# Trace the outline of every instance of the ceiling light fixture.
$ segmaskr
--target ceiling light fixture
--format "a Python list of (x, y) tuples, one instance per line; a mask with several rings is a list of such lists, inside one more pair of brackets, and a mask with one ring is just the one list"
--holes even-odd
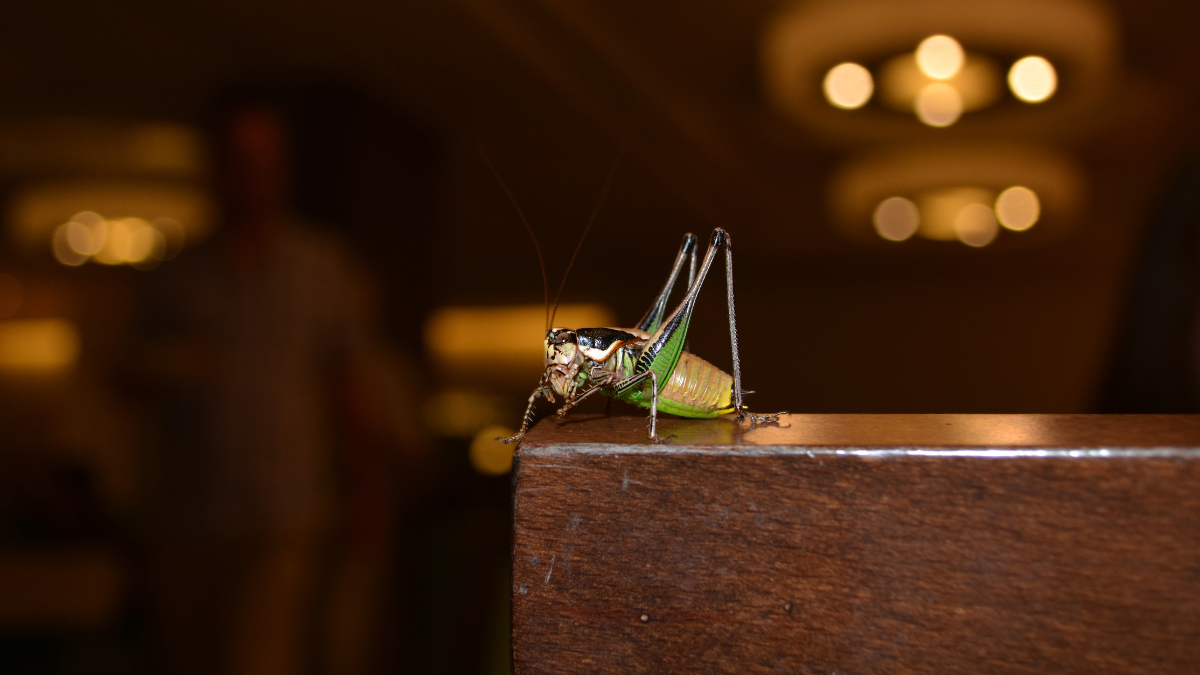
[[(974, 134), (1006, 134), (1046, 128), (1072, 128), (1071, 122), (1094, 113), (1119, 81), (1117, 23), (1110, 6), (1094, 0), (990, 0), (986, 3), (966, 3), (947, 0), (912, 0), (901, 4), (887, 0), (811, 0), (787, 4), (766, 23), (759, 49), (763, 88), (770, 104), (782, 115), (819, 133), (828, 143), (862, 143), (926, 138), (932, 129), (914, 121), (916, 99), (930, 84), (941, 82), (957, 90), (962, 109), (956, 127), (969, 120)], [(827, 80), (841, 64), (855, 64), (858, 82), (872, 81), (871, 96), (831, 95)], [(996, 104), (1006, 96), (1005, 75), (1009, 74), (1009, 94), (1026, 103), (1053, 101), (1053, 105), (1037, 105), (1019, 115), (971, 115), (977, 110)], [(1070, 87), (1060, 91), (1058, 78), (1069, 73)]]

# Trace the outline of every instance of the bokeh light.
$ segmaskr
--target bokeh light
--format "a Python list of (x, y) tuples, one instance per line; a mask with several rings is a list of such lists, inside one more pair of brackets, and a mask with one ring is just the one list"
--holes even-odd
[(68, 246), (72, 251), (84, 256), (88, 256), (98, 251), (100, 247), (96, 245), (97, 237), (94, 237), (92, 231), (84, 225), (75, 221), (71, 221), (63, 225), (65, 238)]
[(78, 266), (83, 264), (88, 261), (88, 256), (77, 252), (70, 246), (69, 237), (70, 223), (66, 223), (56, 228), (51, 239), (51, 250), (56, 260), (63, 265), (72, 266)]
[(828, 72), (824, 80), (823, 87), (825, 97), (831, 105), (844, 109), (856, 109), (866, 104), (870, 99), (874, 90), (874, 83), (871, 73), (864, 67), (856, 63), (846, 62), (833, 67)]
[(935, 127), (946, 127), (954, 124), (961, 116), (963, 107), (962, 99), (957, 89), (948, 83), (938, 82), (927, 85), (922, 89), (914, 104), (914, 110), (919, 120), (924, 124)]
[(952, 37), (945, 35), (934, 35), (923, 40), (918, 47), (915, 55), (918, 65), (923, 73), (933, 79), (944, 80), (953, 77), (962, 66), (964, 59), (964, 53), (960, 44)]
[(75, 214), (65, 226), (66, 237), (67, 243), (72, 250), (81, 255), (86, 256), (94, 255), (103, 249), (107, 236), (107, 223), (103, 217), (93, 212), (86, 211)]
[[(475, 383), (488, 376), (519, 381), (540, 375), (544, 368), (545, 306), (535, 305), (476, 307), (442, 307), (432, 312), (424, 327), (425, 344), (436, 371), (451, 379), (458, 378)], [(589, 304), (564, 304), (559, 306), (555, 320), (555, 325), (575, 328), (619, 325), (612, 311), (601, 305)]]
[(126, 249), (127, 261), (136, 268), (146, 270), (156, 267), (163, 257), (166, 247), (165, 238), (157, 229), (148, 225), (133, 230), (129, 237)]
[(516, 431), (502, 426), (488, 426), (477, 433), (471, 443), (469, 450), (469, 457), (473, 468), (478, 472), (485, 475), (504, 475), (511, 471), (513, 460), (514, 445), (503, 443), (496, 438), (511, 437)]
[(908, 239), (917, 232), (920, 222), (918, 207), (911, 201), (902, 197), (890, 197), (880, 202), (873, 213), (873, 223), (876, 231), (882, 238), (894, 241), (902, 241)]
[[(993, 59), (984, 56), (967, 54), (957, 74), (943, 82), (956, 89), (962, 101), (963, 113), (991, 106), (999, 99), (1004, 87), (1004, 73)], [(879, 103), (898, 111), (913, 112), (916, 98), (926, 86), (935, 82), (920, 70), (913, 55), (909, 53), (890, 58), (879, 67), (877, 79)]]
[(1035, 192), (1028, 188), (1021, 186), (1013, 186), (1003, 191), (996, 200), (994, 210), (999, 223), (1008, 229), (1015, 231), (1023, 231), (1028, 229), (1036, 223), (1040, 216), (1040, 202)]
[(114, 265), (140, 261), (139, 252), (134, 250), (134, 242), (136, 233), (150, 226), (145, 220), (138, 218), (123, 218), (109, 221), (109, 235), (105, 247), (93, 257), (98, 261), (104, 264)]
[(993, 191), (978, 187), (957, 187), (926, 190), (916, 195), (915, 200), (919, 207), (921, 220), (918, 235), (925, 238), (941, 241), (951, 241), (960, 240), (956, 222), (960, 213), (969, 205), (986, 205), (989, 210), (997, 197)]
[(56, 259), (64, 265), (78, 266), (90, 259), (103, 264), (112, 265), (128, 264), (142, 270), (151, 269), (169, 256), (177, 254), (183, 245), (183, 228), (176, 220), (167, 218), (157, 219), (153, 225), (140, 218), (123, 218), (109, 221), (95, 212), (85, 211), (76, 214), (67, 222), (57, 228), (52, 237), (51, 246)]
[(1033, 103), (1043, 102), (1053, 96), (1057, 88), (1057, 76), (1053, 65), (1045, 58), (1038, 56), (1027, 56), (1014, 63), (1009, 72), (1008, 79), (1009, 86), (1014, 95), (1022, 101)]
[(963, 207), (956, 216), (954, 225), (956, 234), (959, 240), (968, 246), (977, 247), (987, 246), (996, 238), (999, 229), (994, 212), (991, 208), (984, 204), (974, 203)]

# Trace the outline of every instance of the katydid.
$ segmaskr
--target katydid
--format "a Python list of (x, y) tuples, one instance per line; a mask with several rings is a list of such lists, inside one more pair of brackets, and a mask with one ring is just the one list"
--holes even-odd
[[(649, 439), (654, 442), (662, 441), (657, 434), (657, 415), (660, 411), (688, 418), (714, 418), (733, 413), (740, 424), (748, 418), (752, 423), (777, 422), (782, 414), (756, 415), (744, 407), (733, 292), (731, 237), (719, 227), (712, 233), (706, 253), (697, 270), (697, 237), (686, 233), (666, 282), (647, 312), (634, 328), (564, 328), (551, 326), (559, 302), (556, 296), (553, 312), (549, 307), (548, 285), (545, 285), (548, 314), (544, 351), (544, 372), (528, 403), (520, 428), (513, 437), (498, 439), (506, 443), (519, 442), (530, 428), (537, 399), (543, 397), (554, 404), (556, 394), (564, 399), (556, 414), (558, 418), (596, 392), (650, 410)], [(726, 285), (733, 368), (732, 376), (686, 350), (687, 333), (699, 291), (719, 251), (723, 247), (725, 255)], [(484, 159), (508, 195), (536, 246), (545, 284), (545, 267), (537, 239), (508, 187), (485, 154)], [(675, 310), (667, 315), (668, 299), (686, 263), (689, 270), (687, 291)], [(601, 196), (602, 202), (616, 169), (615, 163)], [(591, 227), (600, 204), (596, 206), (583, 237)], [(573, 255), (567, 273), (575, 260)], [(582, 237), (575, 254), (582, 246)]]

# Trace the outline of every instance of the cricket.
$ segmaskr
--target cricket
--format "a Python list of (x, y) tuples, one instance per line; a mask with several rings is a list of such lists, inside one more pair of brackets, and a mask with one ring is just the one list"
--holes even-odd
[[(560, 396), (564, 404), (555, 413), (560, 421), (569, 410), (596, 393), (642, 408), (649, 408), (649, 440), (656, 443), (667, 441), (657, 434), (657, 414), (662, 412), (693, 419), (708, 419), (734, 414), (739, 425), (749, 419), (752, 425), (777, 422), (786, 412), (763, 415), (754, 414), (744, 406), (734, 302), (731, 237), (724, 229), (716, 228), (711, 235), (706, 252), (697, 270), (697, 236), (686, 233), (663, 287), (635, 328), (568, 328), (552, 326), (565, 282), (609, 189), (620, 158), (614, 164), (595, 208), (571, 259), (551, 309), (544, 260), (539, 242), (510, 189), (480, 146), (482, 156), (513, 205), (534, 242), (541, 267), (547, 310), (543, 373), (529, 400), (518, 432), (510, 437), (497, 439), (507, 444), (521, 441), (533, 423), (535, 408), (539, 397), (555, 404)], [(688, 328), (702, 286), (720, 250), (724, 250), (727, 304), (732, 353), (732, 376), (702, 358), (687, 351)], [(669, 298), (686, 264), (688, 271), (687, 291), (675, 310), (667, 314)]]

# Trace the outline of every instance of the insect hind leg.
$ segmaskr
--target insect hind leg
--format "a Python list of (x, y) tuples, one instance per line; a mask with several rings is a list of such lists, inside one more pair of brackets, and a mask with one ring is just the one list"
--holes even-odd
[(696, 238), (694, 234), (686, 233), (666, 282), (656, 299), (637, 326), (638, 329), (649, 333), (655, 333), (661, 325), (666, 315), (667, 302), (685, 262), (688, 264), (688, 290), (694, 282), (696, 270)]
[[(733, 408), (739, 422), (743, 422), (748, 416), (754, 424), (776, 421), (779, 415), (762, 416), (751, 413), (745, 408), (741, 377), (741, 369), (734, 300), (731, 239), (725, 230), (718, 228), (713, 231), (709, 244), (694, 281), (680, 304), (651, 337), (638, 355), (635, 373), (642, 373), (654, 370), (659, 379), (669, 377), (683, 350), (682, 345), (687, 339), (688, 326), (700, 290), (721, 248), (725, 248), (727, 298), (733, 368), (732, 398)], [(615, 389), (619, 394), (626, 386), (620, 383)]]
[(747, 410), (744, 404), (744, 393), (741, 381), (741, 370), (735, 310), (735, 300), (733, 286), (733, 270), (731, 238), (725, 230), (718, 228), (713, 232), (709, 247), (723, 246), (725, 251), (726, 282), (728, 315), (730, 332), (733, 369), (733, 402), (739, 424), (749, 417), (752, 425), (767, 423), (777, 423), (786, 412), (782, 412), (766, 415), (758, 415)]

